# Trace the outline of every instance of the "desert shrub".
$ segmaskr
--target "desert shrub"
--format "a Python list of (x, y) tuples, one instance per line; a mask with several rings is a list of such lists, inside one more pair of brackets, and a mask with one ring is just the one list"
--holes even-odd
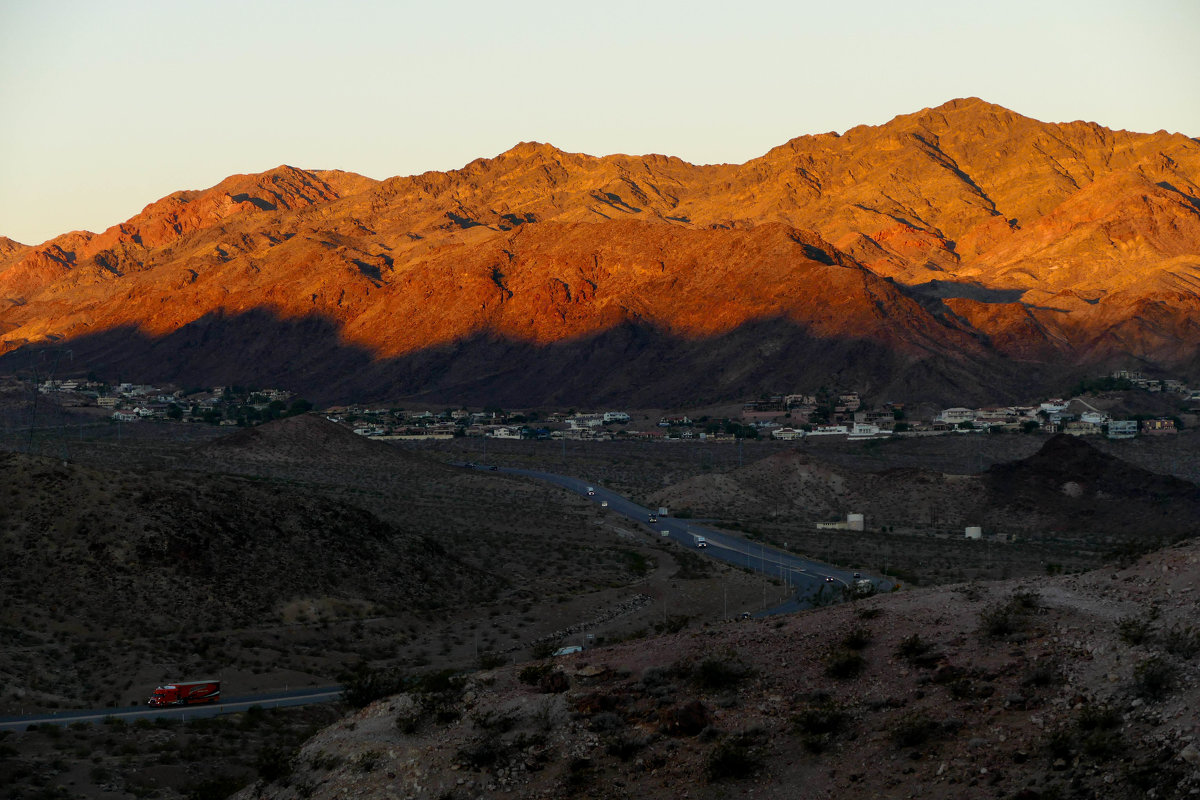
[(713, 782), (729, 779), (740, 779), (752, 776), (761, 768), (763, 761), (760, 747), (758, 746), (759, 736), (752, 733), (740, 733), (724, 739), (711, 750), (705, 760), (704, 767), (705, 776), (708, 781)]
[(898, 747), (904, 748), (911, 747), (917, 747), (927, 742), (941, 732), (942, 728), (941, 724), (924, 713), (914, 712), (903, 716), (893, 724), (890, 733), (893, 743)]
[(865, 666), (865, 660), (861, 653), (850, 649), (839, 648), (828, 653), (825, 659), (825, 674), (829, 677), (841, 680), (856, 678), (863, 670)]
[(376, 670), (364, 662), (360, 662), (350, 671), (338, 676), (343, 686), (342, 698), (349, 705), (355, 708), (362, 708), (380, 699), (403, 691), (405, 683), (405, 676), (397, 670)]
[(1134, 669), (1134, 688), (1137, 694), (1145, 699), (1156, 700), (1164, 698), (1174, 689), (1177, 671), (1176, 667), (1169, 661), (1160, 656), (1154, 656), (1139, 663)]
[(478, 660), (478, 667), (482, 670), (490, 670), (495, 669), (507, 663), (507, 657), (500, 653), (486, 651), (480, 653)]
[(1161, 647), (1168, 653), (1184, 659), (1190, 659), (1200, 652), (1200, 632), (1189, 626), (1185, 626), (1177, 623), (1170, 628), (1161, 632), (1159, 639)]
[(648, 689), (669, 685), (672, 681), (673, 677), (677, 674), (674, 668), (668, 668), (656, 666), (652, 666), (646, 668), (643, 672), (640, 681), (643, 688)]
[(489, 735), (468, 743), (459, 749), (457, 753), (458, 762), (476, 771), (480, 770), (495, 763), (503, 753), (503, 747), (501, 743), (496, 737)]
[(1119, 732), (1110, 730), (1099, 730), (1085, 736), (1082, 742), (1082, 750), (1083, 754), (1099, 761), (1108, 761), (1126, 752), (1126, 745)]
[(1008, 603), (991, 604), (980, 612), (980, 631), (988, 637), (999, 638), (1015, 632), (1021, 627), (1021, 622)]
[(1118, 637), (1128, 645), (1139, 645), (1147, 643), (1152, 635), (1152, 630), (1148, 621), (1139, 618), (1127, 616), (1120, 619), (1117, 624)]
[(518, 675), (518, 679), (523, 683), (536, 686), (542, 679), (546, 675), (553, 669), (553, 665), (548, 663), (541, 664), (532, 664), (522, 668)]
[(1117, 708), (1106, 704), (1085, 705), (1081, 710), (1076, 720), (1077, 727), (1083, 731), (1109, 730), (1117, 728), (1124, 719)]
[(860, 626), (856, 626), (847, 632), (842, 639), (842, 645), (848, 649), (856, 651), (864, 649), (870, 642), (872, 638), (872, 632), (867, 628)]
[(332, 770), (339, 766), (342, 762), (342, 757), (338, 755), (324, 751), (320, 751), (310, 756), (310, 765), (313, 770)]
[(513, 714), (492, 710), (481, 710), (473, 714), (471, 718), (475, 726), (482, 730), (498, 733), (503, 733), (507, 732), (515, 727), (517, 720)]
[(606, 753), (623, 761), (629, 761), (646, 747), (649, 742), (646, 738), (629, 734), (620, 734), (608, 740), (605, 746)]
[(614, 712), (601, 712), (591, 717), (588, 721), (588, 730), (595, 732), (609, 732), (618, 730), (625, 726), (625, 722), (621, 716)]
[(932, 648), (932, 644), (922, 639), (919, 633), (913, 633), (900, 641), (896, 648), (896, 655), (908, 661), (913, 662), (928, 653)]
[(1049, 658), (1043, 658), (1034, 663), (1024, 675), (1022, 679), (1022, 685), (1042, 688), (1059, 684), (1063, 681), (1062, 666), (1057, 660)]
[(708, 658), (696, 665), (692, 675), (694, 681), (700, 688), (710, 691), (718, 691), (734, 689), (746, 680), (752, 673), (750, 668), (741, 662), (716, 658)]
[(1008, 602), (1017, 610), (1027, 613), (1031, 613), (1039, 611), (1044, 607), (1040, 593), (1030, 590), (1020, 589), (1013, 592)]
[(848, 728), (851, 718), (845, 706), (828, 699), (802, 707), (792, 718), (792, 725), (801, 738), (802, 743), (807, 750), (814, 753), (820, 753), (827, 749), (836, 737)]
[(279, 747), (267, 745), (258, 752), (255, 762), (255, 766), (260, 778), (268, 783), (281, 781), (291, 775), (292, 769), (292, 754)]
[(1047, 735), (1044, 744), (1051, 758), (1068, 760), (1072, 757), (1075, 743), (1073, 733), (1065, 727), (1059, 727), (1050, 731)]
[(375, 771), (383, 757), (383, 753), (375, 750), (370, 750), (359, 754), (355, 760), (355, 766), (361, 773), (370, 773)]
[(247, 778), (227, 775), (222, 775), (201, 780), (191, 786), (187, 794), (188, 800), (224, 800), (240, 790), (247, 784)]
[(980, 612), (980, 631), (988, 637), (999, 638), (1007, 636), (1024, 628), (1027, 617), (1043, 608), (1040, 594), (1027, 590), (1017, 590), (1006, 601), (989, 605)]
[(541, 641), (535, 642), (531, 649), (531, 654), (533, 658), (538, 660), (550, 658), (553, 654), (561, 645), (561, 640), (557, 639), (547, 639)]

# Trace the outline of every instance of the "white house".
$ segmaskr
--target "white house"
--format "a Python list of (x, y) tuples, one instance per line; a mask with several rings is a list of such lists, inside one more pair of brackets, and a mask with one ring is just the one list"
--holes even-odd
[(631, 419), (628, 413), (620, 411), (605, 411), (602, 419), (603, 423), (618, 422), (627, 422)]
[(1108, 424), (1108, 431), (1107, 436), (1111, 439), (1121, 439), (1136, 438), (1138, 431), (1138, 424), (1137, 420), (1111, 420)]
[(803, 438), (805, 434), (804, 430), (788, 427), (782, 427), (775, 430), (771, 431), (772, 438), (780, 440), (793, 440)]
[(877, 425), (873, 424), (856, 422), (851, 429), (849, 434), (851, 438), (870, 438), (881, 434), (881, 428)]
[(949, 424), (956, 425), (966, 422), (974, 422), (977, 416), (977, 410), (961, 407), (955, 407), (944, 409), (935, 420)]

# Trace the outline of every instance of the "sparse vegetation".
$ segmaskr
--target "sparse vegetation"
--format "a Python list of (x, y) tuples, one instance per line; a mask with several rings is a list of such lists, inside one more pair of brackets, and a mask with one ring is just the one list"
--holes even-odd
[(1041, 609), (1041, 598), (1037, 593), (1021, 590), (1017, 590), (1007, 600), (989, 605), (980, 612), (980, 631), (988, 637), (1001, 638), (1022, 630), (1026, 627), (1029, 616)]
[(723, 738), (710, 752), (705, 760), (704, 771), (708, 781), (713, 782), (748, 778), (756, 773), (762, 766), (761, 743), (763, 738), (761, 732), (743, 732)]
[(804, 748), (813, 753), (820, 753), (829, 748), (835, 739), (849, 728), (851, 716), (846, 707), (829, 697), (825, 697), (802, 706), (792, 718), (793, 729), (800, 735)]
[(1175, 665), (1165, 658), (1156, 655), (1142, 661), (1137, 664), (1134, 670), (1134, 689), (1139, 696), (1152, 701), (1162, 700), (1174, 690), (1178, 671)]
[(861, 652), (844, 648), (838, 648), (831, 651), (826, 655), (824, 672), (829, 677), (841, 680), (848, 680), (858, 677), (865, 668), (866, 662)]

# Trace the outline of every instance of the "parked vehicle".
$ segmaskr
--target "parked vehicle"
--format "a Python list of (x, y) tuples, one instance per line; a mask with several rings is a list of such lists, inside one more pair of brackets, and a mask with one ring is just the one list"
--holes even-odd
[(147, 705), (151, 707), (180, 706), (197, 704), (216, 703), (220, 701), (220, 682), (215, 680), (176, 682), (158, 686), (147, 701)]

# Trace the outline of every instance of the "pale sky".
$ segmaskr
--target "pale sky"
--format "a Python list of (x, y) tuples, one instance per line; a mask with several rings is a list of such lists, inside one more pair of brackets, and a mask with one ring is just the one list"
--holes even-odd
[(30, 245), (75, 229), (104, 230), (175, 190), (208, 188), (230, 174), (262, 171), (284, 163), (307, 169), (345, 169), (378, 178), (457, 168), (530, 139), (593, 155), (665, 153), (696, 163), (744, 162), (796, 136), (877, 123), (963, 96), (977, 96), (1043, 121), (1091, 120), (1112, 128), (1200, 135), (1200, 3), (1196, 0), (1041, 0), (914, 2), (704, 2), (402, 2), (124, 1), (0, 0), (0, 233)]

